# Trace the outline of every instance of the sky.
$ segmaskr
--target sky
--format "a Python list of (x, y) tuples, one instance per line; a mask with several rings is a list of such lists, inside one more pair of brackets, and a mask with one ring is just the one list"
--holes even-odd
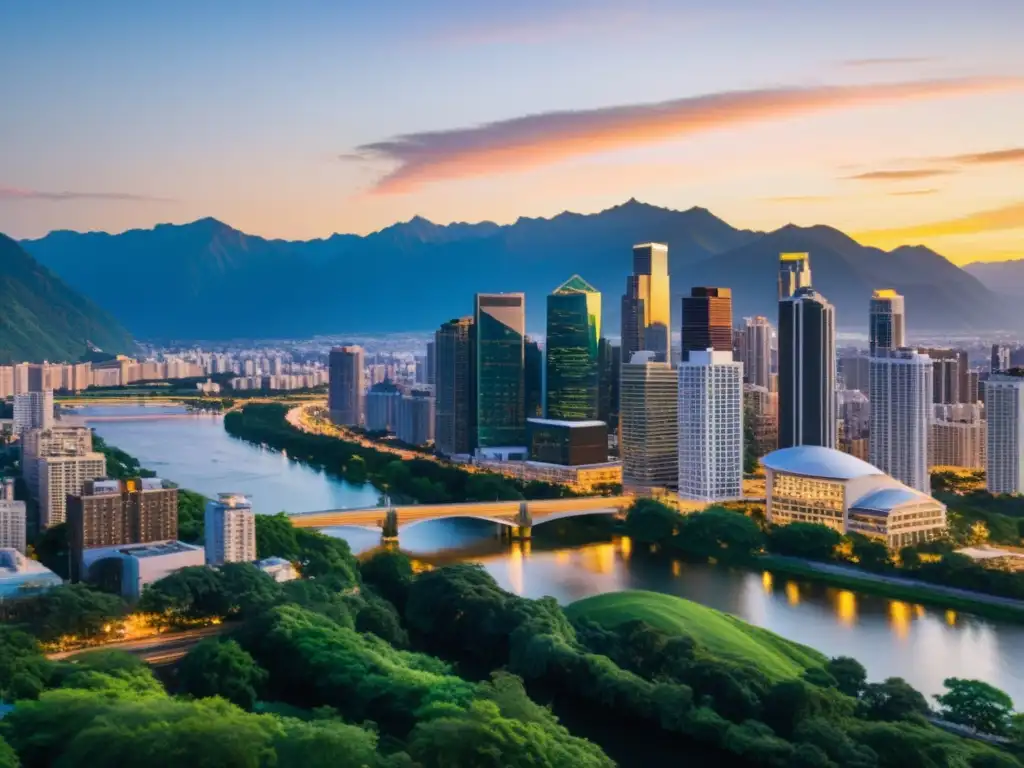
[(736, 227), (769, 230), (789, 223), (835, 225), (864, 243), (889, 248), (905, 243), (929, 245), (956, 263), (1024, 257), (1024, 1), (1010, 0), (862, 0), (852, 2), (793, 0), (518, 0), (513, 4), (474, 0), (202, 0), (0, 1), (0, 232), (19, 238), (39, 237), (54, 229), (121, 231), (212, 216), (253, 235), (308, 240), (340, 232), (364, 234), (420, 214), (439, 223), (596, 212), (632, 198), (675, 209), (704, 206)]

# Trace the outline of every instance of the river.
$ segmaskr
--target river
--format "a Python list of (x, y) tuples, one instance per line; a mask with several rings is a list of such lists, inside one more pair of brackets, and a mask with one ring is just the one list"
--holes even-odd
[[(571, 545), (556, 532), (538, 533), (531, 544), (499, 540), (492, 524), (465, 519), (422, 523), (401, 533), (401, 547), (414, 556), (436, 563), (470, 560), (482, 563), (504, 588), (527, 597), (553, 596), (563, 604), (597, 593), (627, 589), (644, 589), (676, 595), (719, 609), (828, 654), (853, 656), (866, 666), (872, 681), (900, 675), (927, 695), (941, 692), (943, 679), (951, 676), (982, 679), (1007, 691), (1019, 705), (1024, 703), (1024, 626), (857, 593), (791, 578), (637, 556), (628, 539), (616, 537), (600, 543)], [(81, 409), (76, 415), (86, 417), (120, 416), (133, 418), (92, 422), (97, 433), (167, 479), (208, 496), (227, 490), (249, 494), (258, 513), (313, 511), (376, 505), (379, 493), (370, 486), (359, 486), (225, 434), (220, 416), (202, 415), (163, 419), (151, 418), (159, 414), (181, 414), (178, 407), (96, 407)], [(357, 553), (378, 545), (376, 533), (354, 529), (335, 529), (329, 532), (345, 537)]]

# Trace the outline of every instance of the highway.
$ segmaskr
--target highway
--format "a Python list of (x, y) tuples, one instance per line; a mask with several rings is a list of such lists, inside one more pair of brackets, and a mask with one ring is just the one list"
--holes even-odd
[(122, 651), (133, 655), (150, 664), (167, 664), (178, 660), (187, 654), (189, 650), (205, 638), (222, 634), (229, 629), (230, 625), (219, 624), (200, 628), (164, 633), (138, 639), (93, 646), (76, 650), (58, 652), (47, 654), (47, 659), (60, 660), (97, 651)]

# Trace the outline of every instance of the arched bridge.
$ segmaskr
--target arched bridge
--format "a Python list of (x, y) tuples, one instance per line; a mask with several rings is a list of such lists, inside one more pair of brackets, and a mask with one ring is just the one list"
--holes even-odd
[(333, 510), (291, 514), (290, 519), (295, 527), (305, 528), (354, 527), (383, 531), (385, 535), (395, 536), (399, 530), (425, 521), (458, 518), (468, 518), (488, 521), (506, 526), (519, 535), (528, 535), (532, 526), (570, 517), (600, 514), (616, 515), (624, 513), (633, 501), (631, 496), (588, 497), (548, 500), (521, 501), (477, 502), (450, 504), (396, 505), (389, 507)]

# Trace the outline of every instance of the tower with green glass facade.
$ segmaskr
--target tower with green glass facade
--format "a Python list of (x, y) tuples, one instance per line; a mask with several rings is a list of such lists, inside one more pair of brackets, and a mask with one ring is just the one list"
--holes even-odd
[(546, 375), (547, 386), (546, 411), (547, 418), (569, 421), (596, 420), (599, 415), (600, 372), (599, 349), (601, 314), (601, 294), (578, 275), (574, 275), (547, 297), (547, 330)]
[(477, 294), (474, 313), (475, 343), (477, 448), (526, 446), (525, 315), (525, 295), (521, 293), (498, 294)]

